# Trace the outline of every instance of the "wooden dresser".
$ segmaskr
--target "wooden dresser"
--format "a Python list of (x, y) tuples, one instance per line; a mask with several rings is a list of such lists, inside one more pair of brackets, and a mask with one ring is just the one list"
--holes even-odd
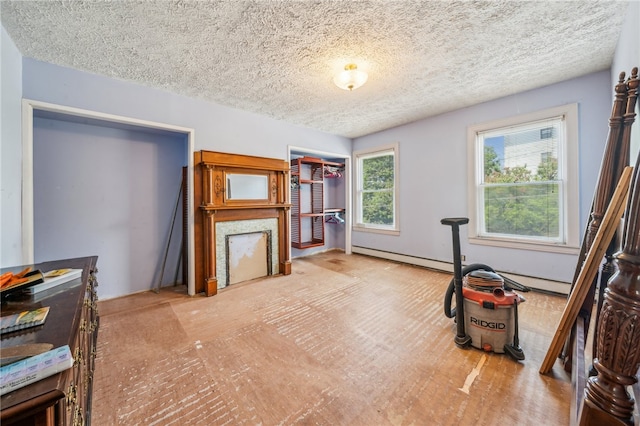
[(69, 345), (75, 362), (72, 368), (6, 394), (0, 398), (0, 424), (5, 425), (90, 425), (92, 382), (94, 370), (99, 319), (97, 310), (96, 277), (97, 256), (54, 261), (3, 269), (1, 272), (22, 270), (29, 265), (44, 272), (64, 268), (83, 269), (82, 277), (33, 295), (10, 295), (1, 303), (2, 314), (44, 306), (50, 306), (50, 311), (44, 325), (2, 335), (1, 344), (3, 348), (30, 343), (51, 343), (54, 348)]

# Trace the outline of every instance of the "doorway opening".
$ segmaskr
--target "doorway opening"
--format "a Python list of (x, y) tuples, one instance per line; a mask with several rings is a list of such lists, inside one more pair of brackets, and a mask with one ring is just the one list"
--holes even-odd
[[(188, 171), (187, 175), (189, 180), (187, 184), (188, 211), (186, 215), (187, 240), (188, 275), (187, 290), (190, 295), (194, 295), (193, 230), (193, 214), (192, 210), (193, 194), (193, 160), (194, 130), (162, 123), (153, 122), (46, 103), (29, 100), (23, 100), (23, 195), (22, 199), (23, 251), (23, 258), (26, 263), (33, 263), (35, 258), (34, 185), (34, 120), (49, 120), (53, 122), (57, 120), (72, 123), (76, 126), (101, 126), (105, 128), (115, 129), (119, 132), (137, 132), (156, 135), (160, 138), (177, 140), (183, 144), (184, 158)], [(90, 161), (100, 162), (101, 158), (94, 158)], [(113, 170), (109, 173), (117, 174), (119, 170)], [(152, 211), (155, 206), (151, 205), (147, 207)], [(114, 275), (123, 271), (113, 271)], [(78, 179), (82, 179), (82, 175), (78, 175)], [(174, 197), (173, 191), (169, 197)], [(155, 283), (149, 282), (149, 287)], [(147, 161), (153, 161), (152, 157)], [(118, 279), (123, 280), (119, 275)]]

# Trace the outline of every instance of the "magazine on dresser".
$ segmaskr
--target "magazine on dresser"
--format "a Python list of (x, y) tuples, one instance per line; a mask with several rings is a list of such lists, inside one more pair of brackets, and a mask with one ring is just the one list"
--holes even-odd
[(0, 316), (0, 335), (38, 326), (44, 324), (49, 313), (50, 307), (48, 306), (41, 307), (8, 314)]

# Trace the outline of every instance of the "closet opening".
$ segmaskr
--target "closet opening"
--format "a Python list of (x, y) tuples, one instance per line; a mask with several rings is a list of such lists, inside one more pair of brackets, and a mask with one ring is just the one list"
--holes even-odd
[(349, 155), (290, 147), (289, 156), (291, 182), (290, 189), (291, 211), (291, 255), (292, 259), (335, 249), (342, 250), (347, 254), (351, 253), (351, 186), (350, 175), (351, 163)]

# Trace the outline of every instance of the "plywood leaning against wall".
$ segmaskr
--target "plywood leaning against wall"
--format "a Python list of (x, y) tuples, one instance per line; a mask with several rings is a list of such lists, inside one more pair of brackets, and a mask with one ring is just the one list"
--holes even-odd
[[(262, 219), (277, 219), (278, 271), (273, 272), (286, 275), (291, 273), (289, 230), (289, 215), (290, 205), (287, 187), (289, 183), (289, 164), (284, 160), (208, 151), (194, 152), (194, 203), (195, 219), (194, 223), (195, 235), (195, 293), (204, 293), (208, 296), (216, 295), (219, 285), (216, 270), (216, 223), (223, 222)], [(250, 190), (239, 189), (233, 182), (249, 182)]]

